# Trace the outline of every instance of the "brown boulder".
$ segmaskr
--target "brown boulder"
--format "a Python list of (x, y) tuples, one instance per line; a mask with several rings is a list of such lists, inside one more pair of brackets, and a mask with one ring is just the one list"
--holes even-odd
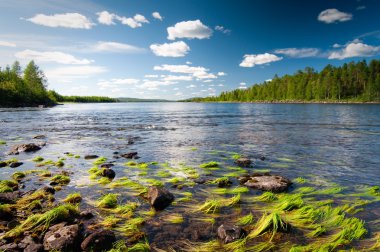
[(164, 209), (172, 203), (174, 199), (174, 195), (167, 190), (168, 189), (158, 187), (156, 186), (150, 186), (148, 190), (147, 198), (150, 204), (157, 210), (162, 210)]
[(87, 237), (85, 239), (81, 244), (81, 249), (85, 251), (97, 252), (106, 251), (107, 251), (112, 248), (114, 242), (116, 242), (116, 238), (114, 233), (112, 231), (108, 230), (99, 230), (101, 231), (96, 231), (91, 234)]

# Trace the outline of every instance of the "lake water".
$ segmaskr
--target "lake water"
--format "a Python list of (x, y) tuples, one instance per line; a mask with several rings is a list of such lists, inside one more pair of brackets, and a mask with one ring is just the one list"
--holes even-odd
[[(251, 157), (256, 163), (249, 171), (270, 171), (292, 179), (302, 177), (318, 182), (320, 186), (337, 183), (348, 191), (355, 185), (380, 185), (380, 105), (306, 104), (250, 104), (172, 103), (126, 103), (104, 104), (68, 104), (45, 109), (0, 109), (0, 140), (5, 140), (8, 144), (0, 146), (0, 159), (9, 158), (5, 154), (13, 144), (31, 142), (46, 141), (46, 146), (36, 153), (21, 154), (16, 157), (25, 163), (18, 170), (32, 169), (36, 165), (30, 160), (36, 155), (55, 160), (68, 152), (80, 155), (95, 154), (117, 162), (115, 168), (117, 177), (124, 176), (125, 168), (122, 163), (128, 161), (114, 158), (114, 152), (124, 153), (137, 150), (140, 157), (139, 162), (150, 162), (167, 163), (174, 167), (180, 165), (197, 166), (201, 163), (213, 160), (224, 162), (228, 165), (233, 165), (233, 161), (226, 160), (226, 155), (237, 153)], [(67, 158), (64, 168), (73, 172), (72, 181), (67, 187), (72, 191), (79, 191), (88, 198), (86, 204), (90, 205), (104, 190), (101, 186), (86, 186), (92, 183), (88, 178), (87, 170), (92, 166), (90, 160)], [(376, 210), (380, 205), (374, 202), (368, 209), (375, 209), (372, 215), (363, 218), (380, 218), (380, 213)], [(0, 169), (0, 177), (5, 180), (15, 171), (11, 169)], [(31, 178), (32, 183), (27, 184), (27, 188), (41, 185), (43, 181), (36, 182)], [(40, 140), (32, 139), (37, 135), (45, 135), (46, 139)], [(193, 188), (192, 192), (196, 195), (197, 190)], [(265, 160), (257, 159), (263, 155)], [(60, 195), (66, 195), (64, 189)]]

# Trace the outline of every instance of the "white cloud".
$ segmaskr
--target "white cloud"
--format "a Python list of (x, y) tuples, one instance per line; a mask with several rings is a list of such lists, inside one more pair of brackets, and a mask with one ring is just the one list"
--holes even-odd
[(94, 50), (100, 52), (120, 52), (135, 53), (144, 51), (144, 49), (142, 48), (140, 48), (127, 44), (115, 42), (106, 42), (100, 41), (102, 42), (98, 42), (94, 47)]
[(348, 44), (345, 47), (338, 51), (335, 51), (330, 54), (328, 58), (331, 59), (339, 59), (341, 60), (346, 58), (357, 57), (368, 57), (376, 55), (380, 53), (380, 46), (373, 46), (358, 42), (355, 41)]
[(193, 63), (189, 61), (184, 62), (188, 65), (191, 65)]
[(239, 86), (238, 89), (247, 89), (247, 87), (245, 86)]
[(18, 52), (15, 54), (16, 58), (22, 59), (25, 60), (34, 60), (38, 62), (54, 62), (64, 64), (76, 64), (80, 65), (89, 64), (93, 62), (92, 60), (84, 59), (79, 59), (75, 57), (72, 55), (61, 52), (55, 51), (49, 51), (43, 52), (35, 51), (27, 49), (27, 50), (22, 51)]
[(36, 24), (51, 27), (61, 27), (79, 29), (91, 29), (95, 24), (90, 21), (87, 17), (78, 13), (66, 13), (62, 14), (58, 14), (50, 15), (38, 14), (31, 18), (30, 18), (26, 20)]
[(136, 14), (133, 18), (136, 22), (143, 23), (149, 23), (149, 22), (144, 16), (140, 14)]
[(186, 43), (182, 41), (178, 41), (178, 42), (159, 44), (153, 44), (149, 47), (155, 55), (165, 57), (182, 57), (186, 55), (190, 50), (190, 48)]
[(242, 82), (238, 85), (242, 86), (246, 86), (246, 83), (244, 82)]
[(110, 13), (107, 11), (104, 11), (96, 13), (98, 16), (98, 22), (105, 25), (115, 25), (114, 20), (116, 17), (117, 19), (117, 15), (113, 14), (114, 13)]
[(102, 88), (117, 88), (123, 85), (134, 85), (139, 83), (139, 80), (137, 79), (129, 78), (123, 79), (113, 78), (115, 79), (107, 80), (101, 80), (96, 84)]
[(152, 75), (144, 75), (145, 78), (158, 78), (158, 75), (154, 75), (150, 74)]
[(79, 78), (88, 78), (94, 75), (102, 73), (107, 72), (107, 69), (105, 67), (97, 66), (74, 66), (72, 67), (62, 67), (49, 70), (45, 71), (47, 77), (52, 79), (56, 79)]
[(139, 88), (151, 90), (155, 90), (159, 88), (158, 87), (162, 86), (166, 86), (175, 84), (178, 82), (168, 81), (157, 81), (145, 80), (143, 84), (139, 86)]
[(185, 21), (177, 23), (173, 26), (167, 28), (168, 35), (168, 39), (170, 40), (174, 40), (177, 38), (185, 38), (194, 39), (194, 38), (201, 39), (205, 39), (210, 38), (212, 34), (212, 30), (201, 22), (200, 20), (196, 20), (192, 21)]
[(301, 58), (317, 56), (318, 52), (319, 54), (319, 49), (315, 48), (284, 48), (282, 49), (278, 49), (274, 51), (274, 52), (278, 54), (282, 54), (287, 56), (297, 58)]
[(324, 22), (328, 24), (338, 22), (343, 22), (348, 21), (352, 19), (353, 15), (349, 13), (342, 12), (336, 9), (327, 9), (323, 11), (318, 15), (318, 20), (322, 22)]
[(337, 43), (336, 42), (333, 46), (333, 48), (339, 48), (343, 46)]
[(263, 54), (256, 54), (258, 55), (252, 54), (248, 54), (244, 55), (244, 59), (243, 60), (240, 64), (241, 67), (253, 67), (256, 65), (266, 64), (272, 62), (278, 61), (284, 59), (281, 57), (279, 57), (273, 54), (265, 53)]
[(220, 76), (225, 76), (228, 75), (224, 72), (218, 72), (217, 75)]
[(209, 83), (213, 81), (214, 80), (207, 79), (209, 80), (204, 80), (203, 82), (205, 83)]
[(11, 42), (5, 41), (0, 41), (0, 46), (9, 47), (16, 47), (16, 44)]
[(143, 15), (137, 14), (132, 18), (130, 17), (122, 17), (118, 16), (116, 17), (122, 24), (127, 25), (132, 28), (135, 28), (142, 27), (142, 24), (145, 23), (149, 23), (149, 22)]
[(186, 88), (196, 88), (197, 86), (193, 84), (186, 86)]
[(174, 95), (177, 96), (183, 96), (183, 93), (182, 92), (178, 92)]
[(153, 12), (152, 15), (154, 18), (162, 21), (163, 19), (163, 18), (160, 14), (159, 12)]
[(213, 74), (208, 72), (210, 70), (203, 67), (194, 67), (187, 65), (171, 65), (163, 64), (165, 65), (158, 66), (154, 66), (154, 70), (159, 71), (166, 71), (174, 73), (178, 73), (189, 74), (198, 79), (212, 79), (217, 78), (217, 76)]
[(225, 34), (230, 34), (231, 32), (231, 30), (225, 28), (225, 27), (217, 25), (216, 27), (215, 25), (215, 30), (219, 31)]
[(225, 85), (221, 84), (218, 84), (218, 87), (223, 87)]
[(189, 81), (193, 80), (193, 77), (190, 75), (168, 75), (164, 77), (161, 79), (164, 81)]

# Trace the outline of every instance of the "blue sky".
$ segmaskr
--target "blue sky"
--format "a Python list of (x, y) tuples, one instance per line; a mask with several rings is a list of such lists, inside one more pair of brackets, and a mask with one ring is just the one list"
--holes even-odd
[(328, 64), (338, 65), (355, 60), (380, 58), (380, 1), (373, 0), (285, 1), (269, 1), (179, 0), (112, 0), (108, 1), (28, 0), (1, 0), (0, 5), (0, 67), (18, 60), (24, 65), (33, 58), (47, 75), (49, 88), (65, 95), (104, 95), (114, 97), (130, 97), (176, 99), (213, 95), (217, 95), (222, 91), (245, 87), (271, 79), (275, 75), (291, 74), (308, 66), (319, 70)]

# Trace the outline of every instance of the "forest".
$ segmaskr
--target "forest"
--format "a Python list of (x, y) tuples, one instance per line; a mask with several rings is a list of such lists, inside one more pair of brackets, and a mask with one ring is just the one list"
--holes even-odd
[(188, 100), (199, 102), (209, 101), (254, 102), (322, 102), (326, 101), (333, 102), (380, 102), (380, 60), (373, 60), (368, 64), (364, 59), (363, 61), (346, 63), (338, 67), (328, 65), (320, 72), (315, 71), (313, 68), (307, 67), (303, 70), (298, 71), (292, 75), (287, 75), (280, 77), (276, 76), (271, 80), (260, 84), (256, 84), (245, 89), (238, 89), (231, 91), (223, 92), (218, 96), (202, 98), (195, 98)]
[(20, 64), (17, 60), (12, 66), (8, 66), (4, 69), (0, 69), (0, 106), (5, 107), (14, 107), (37, 106), (42, 105), (47, 106), (51, 106), (55, 105), (59, 102), (116, 102), (119, 100), (107, 97), (91, 96), (63, 96), (52, 90), (47, 90), (47, 80), (42, 70), (32, 61), (28, 63), (23, 71)]

